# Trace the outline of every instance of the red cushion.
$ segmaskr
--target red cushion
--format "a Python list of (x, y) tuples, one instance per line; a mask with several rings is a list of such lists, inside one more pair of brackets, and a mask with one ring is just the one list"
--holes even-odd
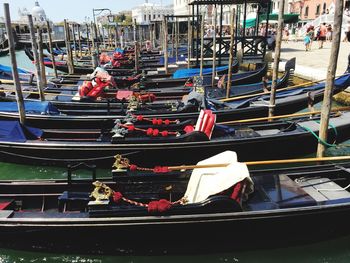
[(133, 93), (133, 91), (125, 90), (118, 90), (116, 94), (116, 98), (119, 100), (125, 99), (128, 100), (132, 97)]
[(1, 203), (0, 204), (0, 210), (3, 210), (8, 207), (11, 203), (12, 202), (3, 202)]

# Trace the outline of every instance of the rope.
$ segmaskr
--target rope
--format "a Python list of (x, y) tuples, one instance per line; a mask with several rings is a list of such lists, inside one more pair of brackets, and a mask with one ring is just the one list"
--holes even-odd
[[(63, 162), (70, 162), (75, 161), (79, 162), (86, 161), (92, 161), (105, 160), (110, 159), (115, 157), (115, 155), (109, 156), (100, 157), (90, 158), (85, 158), (70, 160), (72, 159), (60, 159), (48, 158), (36, 157), (18, 154), (13, 153), (4, 151), (0, 151), (0, 153), (1, 153), (13, 156), (20, 157), (28, 159), (37, 160), (58, 161)], [(135, 151), (128, 153), (122, 155), (125, 156), (126, 156), (138, 153), (141, 151)]]
[[(329, 143), (320, 138), (316, 133), (309, 128), (304, 126), (299, 123), (297, 124), (304, 129), (312, 134), (318, 141), (319, 142), (328, 147), (335, 147), (338, 145), (334, 143), (332, 144)], [(335, 128), (335, 127), (330, 125), (327, 126), (331, 126), (334, 130)], [(335, 132), (336, 137), (337, 136), (337, 132)], [(315, 122), (319, 124), (319, 122), (315, 121)]]

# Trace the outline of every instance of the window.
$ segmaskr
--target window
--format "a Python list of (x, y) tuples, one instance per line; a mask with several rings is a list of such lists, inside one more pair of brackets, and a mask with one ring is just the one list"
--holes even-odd
[(326, 12), (326, 3), (323, 3), (323, 9), (322, 13), (325, 14)]
[(151, 15), (149, 15), (149, 20), (151, 20)]
[(154, 15), (153, 13), (153, 19), (157, 18), (156, 17), (155, 13)]
[(148, 16), (144, 15), (144, 21), (146, 21), (147, 17)]
[(306, 6), (304, 14), (305, 17), (308, 17), (309, 8), (310, 7)]
[(316, 8), (316, 15), (319, 15), (320, 13), (320, 5), (317, 5)]

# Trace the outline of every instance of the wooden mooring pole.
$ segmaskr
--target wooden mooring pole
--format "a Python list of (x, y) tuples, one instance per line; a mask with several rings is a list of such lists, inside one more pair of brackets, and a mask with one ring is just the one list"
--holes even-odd
[(94, 69), (96, 68), (98, 64), (97, 62), (97, 58), (98, 54), (96, 52), (96, 42), (95, 44), (96, 33), (94, 24), (91, 21), (91, 29), (90, 33), (92, 45), (91, 54), (92, 64)]
[(213, 19), (214, 17), (213, 25), (214, 29), (213, 36), (213, 45), (212, 50), (213, 50), (212, 73), (212, 80), (211, 84), (213, 88), (214, 87), (216, 74), (216, 33), (217, 15), (217, 9), (215, 6), (212, 11), (213, 13)]
[(335, 5), (334, 22), (332, 38), (332, 44), (329, 63), (327, 71), (327, 76), (326, 83), (321, 111), (321, 118), (319, 136), (320, 138), (317, 149), (317, 157), (323, 157), (326, 149), (325, 145), (320, 142), (327, 141), (328, 133), (327, 135), (329, 124), (329, 115), (330, 117), (332, 99), (334, 87), (334, 82), (337, 66), (341, 37), (341, 33), (343, 14), (343, 7), (344, 3), (343, 0), (336, 0)]
[(81, 38), (81, 36), (80, 26), (82, 25), (78, 24), (77, 24), (77, 28), (78, 32), (77, 31), (78, 35), (78, 40), (79, 52), (79, 56), (81, 59), (82, 55), (82, 51)]
[(74, 74), (74, 70), (73, 59), (70, 42), (70, 35), (69, 28), (69, 24), (68, 24), (66, 19), (64, 19), (64, 24), (65, 40), (67, 52), (67, 60), (66, 58), (69, 74)]
[(36, 78), (37, 86), (39, 93), (40, 98), (41, 100), (45, 100), (45, 96), (43, 90), (43, 84), (40, 69), (40, 61), (38, 53), (37, 42), (35, 36), (35, 32), (32, 15), (28, 15), (28, 22), (31, 38), (32, 47), (32, 51), (34, 56), (36, 71)]
[(279, 65), (281, 49), (282, 36), (283, 26), (284, 18), (283, 20), (284, 10), (285, 0), (279, 0), (279, 5), (278, 24), (275, 51), (274, 61), (272, 75), (272, 79), (271, 88), (270, 99), (268, 116), (271, 117), (274, 115), (275, 103), (276, 90), (278, 77)]
[(203, 77), (203, 73), (204, 59), (204, 15), (206, 14), (202, 13), (201, 15), (201, 19), (200, 38), (200, 70), (200, 77)]
[(231, 22), (230, 27), (231, 25), (230, 32), (230, 38), (229, 55), (228, 72), (227, 85), (226, 94), (226, 98), (230, 97), (230, 92), (232, 84), (231, 82), (232, 80), (232, 68), (234, 56), (234, 38), (235, 16), (235, 9), (233, 6), (231, 13)]
[(188, 21), (188, 35), (187, 52), (187, 68), (190, 68), (191, 64), (191, 45), (192, 41), (191, 28), (191, 19), (189, 14)]
[(16, 97), (19, 115), (21, 124), (25, 124), (26, 118), (25, 113), (25, 109), (23, 97), (17, 68), (17, 64), (15, 50), (15, 46), (12, 29), (11, 24), (11, 20), (9, 8), (9, 4), (8, 3), (4, 3), (5, 24), (8, 38), (10, 55), (11, 59), (12, 72), (16, 90)]
[(164, 52), (164, 62), (165, 74), (168, 74), (168, 32), (167, 19), (164, 15), (163, 24), (163, 38), (164, 44), (163, 48)]
[[(39, 27), (37, 27), (38, 43), (38, 49), (40, 64), (40, 72), (43, 86), (46, 87), (47, 83), (46, 75), (46, 71), (44, 61), (43, 46), (42, 29)], [(45, 97), (41, 99), (41, 100), (45, 100)]]
[(58, 75), (55, 61), (55, 57), (53, 53), (52, 38), (51, 33), (51, 29), (49, 21), (46, 21), (47, 30), (48, 34), (49, 49), (50, 51), (51, 57), (53, 68), (54, 74), (57, 79)]
[(175, 54), (175, 61), (178, 62), (179, 52), (178, 54), (179, 44), (179, 23), (177, 17), (175, 20), (175, 41), (176, 45)]
[(135, 58), (135, 71), (138, 72), (139, 70), (139, 46), (138, 41), (135, 41), (134, 44), (134, 50), (135, 54), (134, 52)]

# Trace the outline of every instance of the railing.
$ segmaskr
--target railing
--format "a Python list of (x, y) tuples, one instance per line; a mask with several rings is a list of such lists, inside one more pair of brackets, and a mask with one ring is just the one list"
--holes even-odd
[[(30, 33), (20, 33), (22, 34), (17, 34), (17, 38), (18, 42), (26, 42), (26, 43), (31, 41), (31, 38)], [(58, 34), (52, 34), (52, 41), (64, 41), (64, 35)], [(48, 35), (47, 33), (43, 33), (42, 38), (43, 36), (43, 41), (44, 43), (49, 41), (48, 39)]]
[[(306, 33), (308, 28), (311, 26), (312, 26), (315, 28), (319, 26), (324, 23), (333, 25), (334, 21), (334, 14), (325, 14), (321, 15), (315, 19), (309, 22), (302, 27), (299, 32), (299, 36), (305, 36)], [(350, 18), (348, 16), (344, 15), (343, 16), (343, 27), (347, 24)]]
[[(263, 60), (264, 56), (265, 56), (267, 43), (266, 38), (262, 36), (247, 36), (243, 37), (236, 37), (234, 41), (234, 56), (237, 57), (237, 51), (242, 50), (243, 60), (255, 59), (256, 61)], [(222, 58), (228, 58), (229, 56), (230, 40), (230, 36), (223, 37), (216, 37), (216, 46), (217, 58), (221, 57)], [(212, 38), (204, 38), (203, 49), (204, 57), (212, 57), (213, 53), (213, 43)], [(195, 44), (194, 49), (193, 57), (196, 57), (196, 54), (201, 54), (199, 49), (197, 53), (196, 48), (196, 39), (194, 39)], [(198, 39), (199, 43), (200, 44), (200, 39)], [(197, 46), (200, 49), (200, 45)]]

